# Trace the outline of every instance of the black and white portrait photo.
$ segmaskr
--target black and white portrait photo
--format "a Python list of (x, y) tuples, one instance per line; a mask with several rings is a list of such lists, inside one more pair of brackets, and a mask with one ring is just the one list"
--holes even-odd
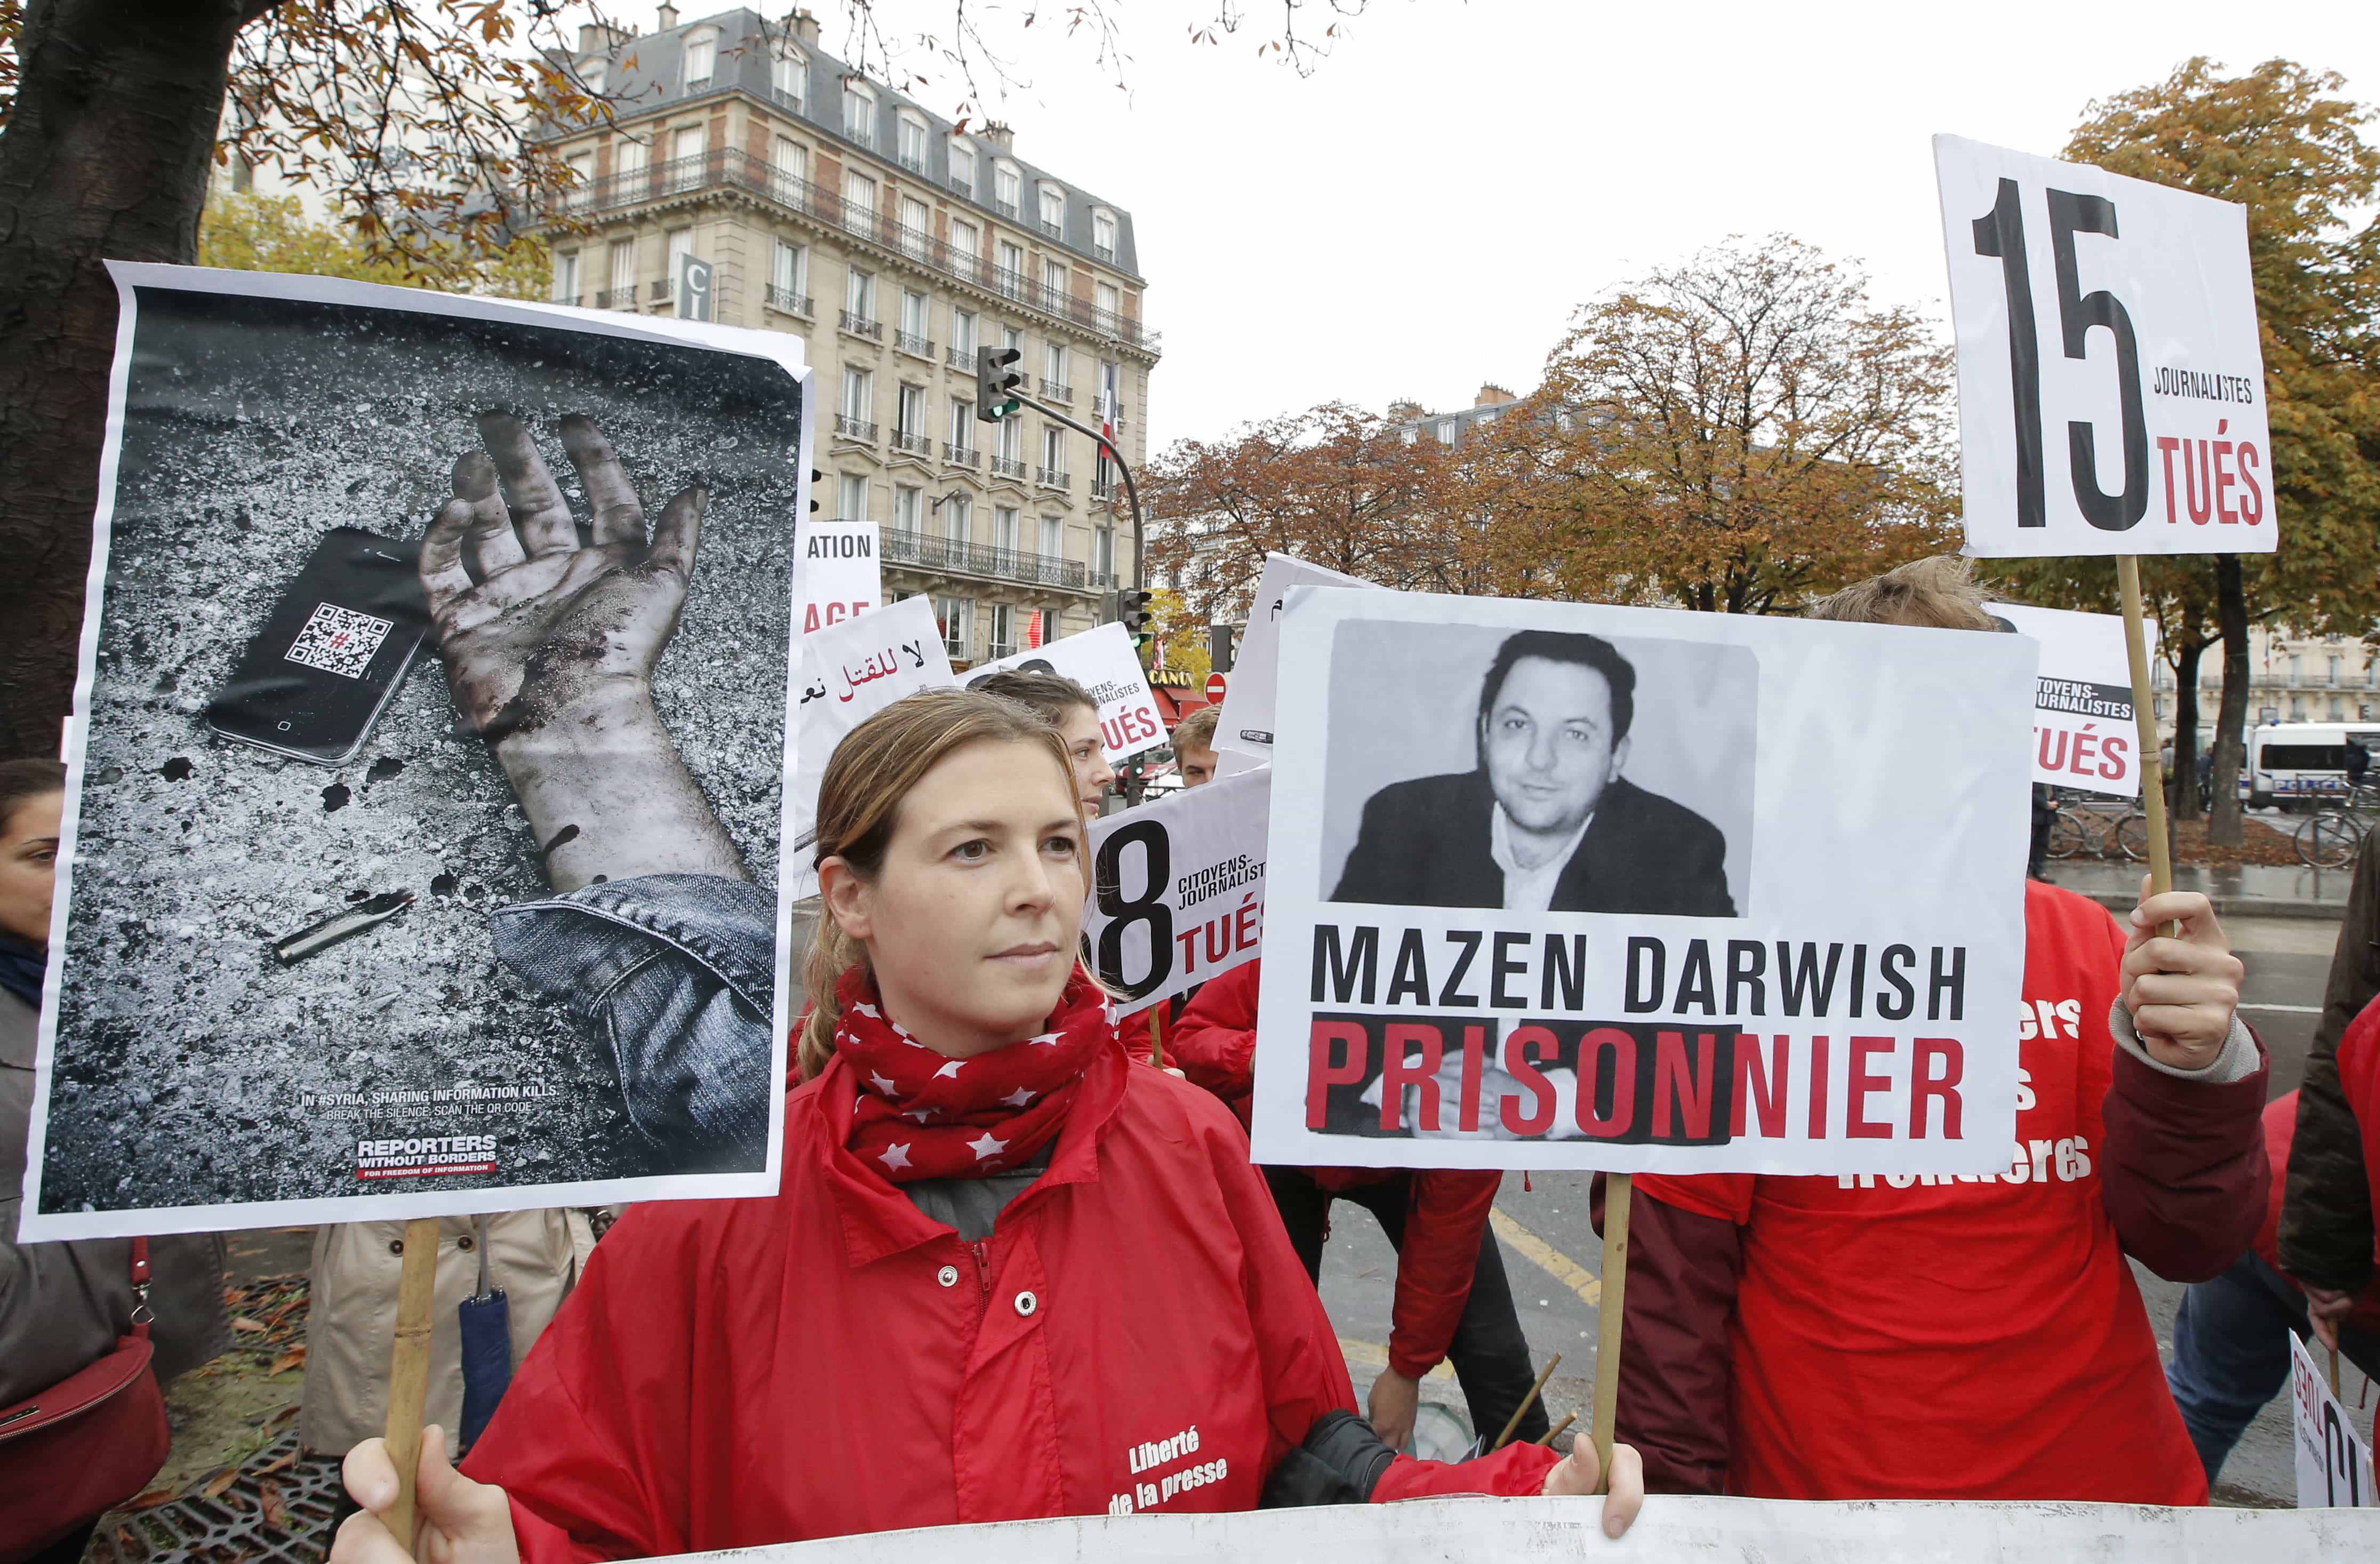
[(152, 1231), (262, 1212), (309, 1221), (410, 1200), (500, 1209), (523, 1186), (694, 1191), (766, 1176), (778, 1024), (772, 1024), (793, 557), (803, 497), (806, 386), (799, 362), (683, 339), (668, 326), (332, 282), (145, 268), (126, 317), (120, 433), (102, 505), (79, 750), (70, 756), (72, 860), (60, 867), (67, 909), (30, 1218)]
[(1672, 640), (1613, 639), (1580, 632), (1463, 625), (1390, 625), (1358, 621), (1341, 626), (1333, 668), (1323, 895), (1334, 903), (1733, 918), (1745, 911), (1758, 672), (1745, 648)]

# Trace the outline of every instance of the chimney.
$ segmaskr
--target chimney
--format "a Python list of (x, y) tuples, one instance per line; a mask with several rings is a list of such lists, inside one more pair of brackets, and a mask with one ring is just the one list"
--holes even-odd
[(621, 27), (597, 23), (582, 25), (579, 30), (578, 52), (582, 56), (612, 53), (635, 35), (629, 30)]
[(982, 139), (1003, 152), (1013, 151), (1014, 132), (1010, 126), (1000, 122), (986, 122), (979, 133)]
[(807, 9), (798, 9), (793, 13), (791, 19), (794, 30), (802, 43), (812, 48), (818, 48), (820, 39), (820, 25), (813, 13)]
[(678, 24), (678, 13), (675, 6), (664, 1), (657, 8), (657, 28), (661, 30), (667, 30), (675, 28)]
[(1401, 399), (1388, 404), (1387, 416), (1392, 420), (1402, 422), (1417, 421), (1424, 416), (1425, 410), (1418, 403)]
[(1513, 402), (1517, 399), (1510, 391), (1493, 382), (1485, 382), (1479, 389), (1474, 404), (1475, 407), (1498, 406)]

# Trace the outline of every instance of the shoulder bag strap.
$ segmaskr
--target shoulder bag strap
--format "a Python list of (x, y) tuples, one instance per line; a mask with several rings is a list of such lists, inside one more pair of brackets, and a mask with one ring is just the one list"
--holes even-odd
[(147, 1340), (154, 1315), (150, 1306), (151, 1267), (148, 1238), (136, 1237), (131, 1240), (131, 1282), (135, 1302), (131, 1315), (132, 1334), (139, 1339)]

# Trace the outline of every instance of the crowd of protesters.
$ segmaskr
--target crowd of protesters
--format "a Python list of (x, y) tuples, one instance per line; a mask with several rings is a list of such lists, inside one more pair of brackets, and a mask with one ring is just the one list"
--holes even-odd
[[(2018, 1152), (2007, 1172), (1977, 1177), (1644, 1176), (1637, 1181), (1615, 1449), (1607, 1472), (1588, 1441), (1554, 1450), (1490, 1217), (1499, 1172), (1252, 1167), (1247, 1139), (1259, 963), (1234, 967), (1157, 1015), (1123, 1016), (1076, 961), (1088, 874), (1086, 833), (1113, 782), (1089, 695), (1059, 675), (1028, 672), (908, 697), (856, 728), (821, 780), (812, 857), (821, 890), (773, 1197), (636, 1206), (603, 1236), (571, 1212), (449, 1224), (458, 1297), (508, 1262), (517, 1277), (509, 1387), (458, 1468), (442, 1434), (423, 1442), (413, 1554), (452, 1564), (637, 1558), (908, 1527), (1058, 1515), (1385, 1501), (1434, 1495), (1605, 1495), (1604, 1529), (1624, 1532), (1646, 1491), (1802, 1498), (1903, 1497), (2202, 1504), (2240, 1430), (2285, 1383), (2291, 1332), (2380, 1370), (2374, 1176), (2380, 1169), (2380, 866), (2366, 843), (2303, 1087), (2266, 1106), (2265, 1047), (2237, 1015), (2241, 966), (2204, 896), (2146, 893), (2121, 921), (2078, 895), (2028, 880)], [(324, 1229), (310, 1340), (348, 1371), (308, 1386), (309, 1446), (342, 1452), (356, 1514), (339, 1528), (332, 1564), (396, 1564), (395, 1473), (373, 1429), (394, 1228)], [(0, 1179), (20, 1168), (64, 772), (20, 761), (0, 774)], [(73, 1373), (129, 1328), (125, 1244), (13, 1245), (14, 1202), (0, 1219), (0, 1406)], [(1359, 1402), (1316, 1285), (1335, 1206), (1364, 1206), (1399, 1253), (1389, 1363)], [(1832, 621), (1995, 630), (1963, 564), (1935, 559), (1845, 589), (1812, 611)], [(1519, 1420), (1511, 1444), (1452, 1464), (1409, 1455), (1421, 1378), (1450, 1363), (1479, 1430)], [(2128, 1260), (2189, 1287), (2166, 1366)], [(1185, 786), (1218, 774), (1212, 708), (1172, 736)], [(760, 898), (707, 908), (722, 940), (763, 947), (772, 936)], [(708, 1046), (755, 1046), (749, 1011), (703, 1003)], [(172, 1255), (159, 1240), (154, 1264), (219, 1277), (221, 1255)], [(161, 1376), (211, 1347), (158, 1349)], [(19, 1558), (71, 1558), (81, 1533)]]

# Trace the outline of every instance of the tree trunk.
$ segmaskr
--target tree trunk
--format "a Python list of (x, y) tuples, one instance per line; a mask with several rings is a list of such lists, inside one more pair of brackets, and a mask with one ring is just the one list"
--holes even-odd
[(2213, 758), (2211, 809), (2207, 840), (2211, 845), (2238, 846), (2242, 842), (2242, 814), (2237, 782), (2243, 763), (2245, 717), (2251, 696), (2249, 664), (2248, 623), (2240, 563), (2237, 554), (2216, 555), (2217, 620), (2222, 637), (2224, 678)]
[(2198, 698), (2199, 667), (2205, 643), (2195, 641), (2175, 648), (2176, 695), (2177, 698), (2174, 730), (2174, 758), (2168, 773), (2170, 791), (2168, 815), (2173, 821), (2194, 820), (2200, 817), (2197, 782), (2198, 764)]
[(118, 305), (103, 260), (191, 261), (236, 32), (274, 0), (30, 0), (19, 36), (20, 82), (0, 151), (0, 757), (56, 756), (74, 682)]

